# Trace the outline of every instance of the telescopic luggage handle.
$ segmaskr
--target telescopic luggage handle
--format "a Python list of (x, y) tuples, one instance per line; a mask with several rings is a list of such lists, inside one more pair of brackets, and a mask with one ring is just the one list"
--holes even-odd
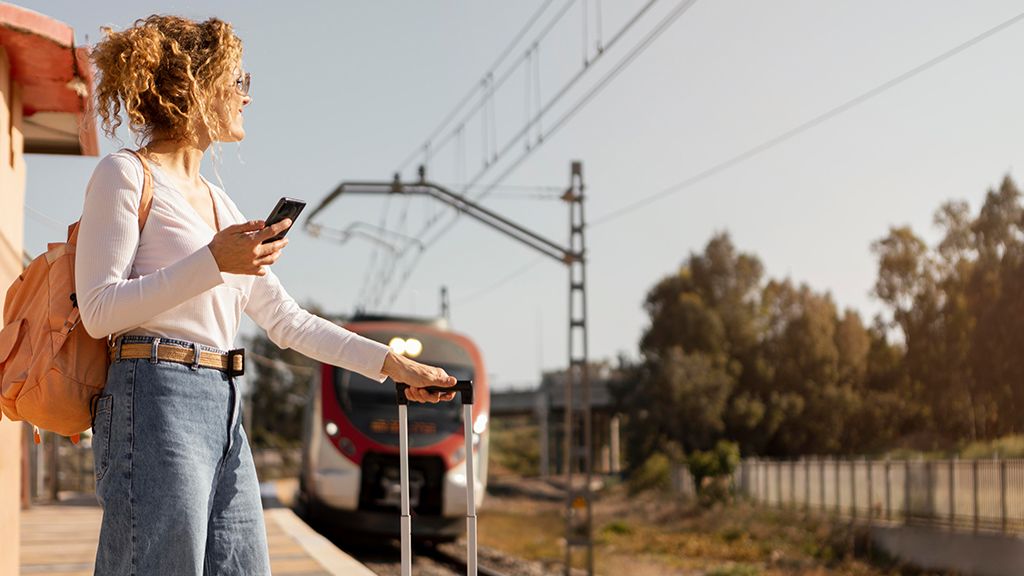
[[(471, 405), (474, 403), (473, 390), (473, 380), (460, 380), (452, 387), (434, 386), (426, 387), (421, 389), (429, 393), (438, 393), (459, 392), (462, 405)], [(408, 399), (404, 392), (411, 387), (406, 384), (396, 382), (396, 397), (398, 405), (403, 405), (408, 404)]]
[[(473, 380), (461, 380), (451, 387), (434, 386), (421, 388), (431, 393), (458, 392), (463, 406), (464, 432), (466, 446), (465, 472), (467, 496), (467, 572), (469, 576), (477, 576), (477, 522), (475, 496), (475, 478), (473, 462)], [(399, 408), (401, 511), (401, 576), (412, 576), (411, 530), (411, 520), (409, 494), (408, 439), (408, 399), (405, 393), (409, 385), (396, 382), (396, 398)]]

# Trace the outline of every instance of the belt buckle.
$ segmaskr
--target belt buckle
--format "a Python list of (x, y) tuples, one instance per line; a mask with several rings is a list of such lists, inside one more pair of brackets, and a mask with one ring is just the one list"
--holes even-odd
[[(245, 350), (243, 347), (238, 349), (234, 349), (227, 352), (227, 372), (228, 376), (233, 377), (244, 375), (245, 369), (245, 358), (244, 354)], [(241, 358), (241, 366), (237, 371), (234, 369), (235, 363), (234, 358), (239, 357)]]

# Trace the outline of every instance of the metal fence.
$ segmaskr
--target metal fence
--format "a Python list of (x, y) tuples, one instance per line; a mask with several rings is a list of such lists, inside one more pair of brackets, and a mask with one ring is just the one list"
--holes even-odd
[(774, 461), (747, 459), (742, 462), (734, 478), (737, 491), (759, 503), (799, 510), (822, 511), (867, 522), (887, 522), (937, 526), (976, 531), (998, 531), (1006, 533), (1024, 533), (1024, 460), (871, 460), (805, 459), (790, 461)]

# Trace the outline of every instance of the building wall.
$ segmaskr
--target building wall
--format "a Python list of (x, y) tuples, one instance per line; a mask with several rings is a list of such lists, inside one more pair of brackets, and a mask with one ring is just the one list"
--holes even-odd
[[(21, 125), (21, 88), (10, 79), (10, 66), (5, 50), (0, 46), (0, 310), (6, 289), (22, 270), (24, 196), (26, 183)], [(0, 423), (0, 576), (18, 574), (19, 562), (22, 444), (22, 424), (3, 419)]]

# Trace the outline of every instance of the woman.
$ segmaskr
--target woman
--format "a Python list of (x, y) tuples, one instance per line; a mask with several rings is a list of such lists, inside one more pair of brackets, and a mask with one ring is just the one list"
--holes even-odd
[[(257, 477), (241, 419), (237, 355), (225, 353), (233, 347), (242, 311), (259, 324), (276, 344), (382, 381), (387, 377), (410, 384), (409, 399), (424, 402), (450, 401), (455, 394), (428, 394), (422, 387), (456, 383), (443, 370), (419, 364), (300, 308), (269, 269), (281, 256), (288, 239), (260, 244), (292, 224), (287, 220), (265, 228), (263, 221), (247, 221), (227, 194), (199, 174), (203, 155), (213, 142), (237, 142), (245, 137), (242, 111), (249, 103), (249, 75), (242, 70), (242, 45), (229, 24), (214, 18), (201, 23), (178, 17), (152, 16), (121, 32), (108, 31), (91, 55), (98, 71), (97, 110), (107, 135), (113, 137), (125, 114), (131, 130), (147, 143), (137, 154), (126, 149), (101, 159), (88, 186), (79, 233), (75, 281), (83, 326), (93, 337), (115, 336), (106, 387), (96, 403), (93, 431), (98, 497), (104, 509), (95, 573), (105, 575), (270, 574)], [(151, 177), (153, 198), (145, 226), (140, 233), (139, 211), (147, 170)]]

